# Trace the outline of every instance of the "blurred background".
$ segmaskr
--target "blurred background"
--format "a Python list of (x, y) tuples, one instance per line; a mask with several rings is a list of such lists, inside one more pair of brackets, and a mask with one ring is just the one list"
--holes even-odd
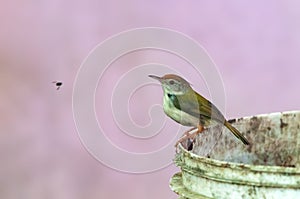
[[(300, 2), (291, 0), (285, 1), (187, 1), (115, 1), (57, 1), (12, 1), (0, 1), (0, 109), (1, 113), (0, 126), (0, 198), (6, 199), (27, 198), (54, 198), (59, 199), (70, 198), (74, 199), (89, 198), (140, 198), (178, 198), (168, 187), (170, 177), (179, 170), (173, 165), (152, 173), (136, 175), (118, 172), (101, 164), (88, 153), (80, 142), (72, 116), (72, 88), (76, 75), (83, 60), (96, 45), (112, 35), (128, 29), (149, 26), (168, 28), (185, 33), (194, 39), (206, 49), (218, 67), (223, 80), (226, 96), (226, 118), (233, 118), (258, 114), (299, 109), (300, 95), (299, 89), (300, 81), (299, 75), (300, 69)], [(112, 70), (105, 75), (107, 79), (119, 77), (134, 66), (138, 57), (141, 63), (152, 60), (138, 53), (117, 63)], [(153, 103), (161, 103), (161, 89), (157, 86), (150, 89), (154, 94), (146, 98), (144, 111)], [(139, 121), (142, 112), (133, 108), (132, 118), (138, 123), (145, 124), (149, 119)], [(118, 138), (119, 132), (113, 131), (117, 144), (130, 148), (130, 143)], [(159, 147), (152, 143), (149, 148), (136, 144), (135, 151), (146, 151), (152, 147)], [(63, 81), (63, 86), (58, 91), (52, 81)], [(189, 78), (194, 86), (197, 79), (192, 73)], [(105, 96), (106, 91), (98, 88), (97, 93)], [(200, 81), (196, 88), (205, 88)], [(176, 122), (169, 121), (171, 126), (177, 126)], [(156, 56), (156, 62), (159, 56), (154, 53), (150, 56)], [(162, 141), (167, 140), (169, 136), (164, 136)], [(170, 56), (163, 53), (160, 57)], [(118, 63), (127, 67), (118, 67)]]

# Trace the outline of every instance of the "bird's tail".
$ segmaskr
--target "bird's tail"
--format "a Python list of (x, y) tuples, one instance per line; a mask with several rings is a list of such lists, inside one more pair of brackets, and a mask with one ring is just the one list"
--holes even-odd
[(234, 127), (227, 121), (225, 121), (224, 125), (239, 139), (246, 145), (249, 145), (250, 144), (248, 140)]

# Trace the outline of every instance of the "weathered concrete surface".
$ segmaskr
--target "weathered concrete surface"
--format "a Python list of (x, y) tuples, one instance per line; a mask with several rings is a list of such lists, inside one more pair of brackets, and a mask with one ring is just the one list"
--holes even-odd
[(235, 198), (250, 198), (300, 198), (300, 163), (299, 159), (300, 149), (300, 112), (294, 111), (295, 112), (277, 113), (232, 120), (232, 124), (240, 130), (252, 144), (246, 146), (232, 135), (225, 127), (217, 126), (208, 129), (197, 137), (196, 142), (187, 151), (184, 147), (188, 143), (182, 143), (179, 147), (179, 151), (176, 156), (175, 163), (181, 168), (182, 172), (174, 176), (171, 180), (171, 188), (182, 197), (189, 198), (216, 198), (220, 199)]

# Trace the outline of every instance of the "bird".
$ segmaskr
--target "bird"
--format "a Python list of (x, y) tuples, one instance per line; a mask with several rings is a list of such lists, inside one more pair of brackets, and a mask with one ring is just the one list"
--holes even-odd
[[(153, 75), (149, 75), (149, 77), (159, 81), (162, 87), (163, 91), (163, 109), (166, 115), (181, 125), (185, 126), (194, 127), (189, 131), (197, 129), (196, 133), (190, 134), (186, 132), (184, 137), (193, 139), (206, 128), (212, 125), (221, 124), (225, 126), (240, 140), (246, 145), (249, 145), (250, 143), (240, 132), (227, 121), (219, 109), (212, 103), (204, 97), (195, 91), (193, 89), (188, 81), (181, 77), (177, 75), (173, 74), (167, 74), (161, 77)], [(181, 143), (184, 139), (180, 139)]]

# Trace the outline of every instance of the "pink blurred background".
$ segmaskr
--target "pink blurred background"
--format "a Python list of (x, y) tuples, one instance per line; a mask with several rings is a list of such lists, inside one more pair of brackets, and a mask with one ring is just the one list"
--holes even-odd
[[(76, 199), (87, 198), (178, 198), (168, 187), (170, 177), (179, 170), (173, 165), (156, 172), (140, 175), (121, 173), (102, 165), (91, 156), (82, 145), (77, 134), (72, 115), (72, 88), (75, 77), (81, 63), (93, 47), (110, 36), (125, 30), (138, 27), (153, 26), (173, 29), (185, 33), (203, 45), (217, 65), (223, 79), (226, 95), (226, 117), (231, 118), (273, 112), (299, 109), (300, 94), (299, 90), (300, 80), (299, 76), (300, 68), (300, 1), (253, 1), (249, 2), (229, 1), (205, 1), (174, 2), (170, 0), (162, 1), (62, 1), (55, 0), (38, 2), (30, 1), (8, 1), (0, 3), (0, 83), (1, 88), (0, 153), (0, 198), (10, 199), (21, 198), (72, 198)], [(116, 68), (112, 77), (116, 78), (129, 70), (133, 62), (127, 59), (125, 68)], [(63, 81), (63, 87), (58, 92), (51, 82), (57, 80)], [(154, 87), (157, 91), (152, 102), (160, 102), (161, 92), (160, 87)], [(119, 132), (113, 132), (117, 138)], [(133, 112), (133, 118), (138, 118)], [(191, 75), (190, 79), (196, 79)]]

